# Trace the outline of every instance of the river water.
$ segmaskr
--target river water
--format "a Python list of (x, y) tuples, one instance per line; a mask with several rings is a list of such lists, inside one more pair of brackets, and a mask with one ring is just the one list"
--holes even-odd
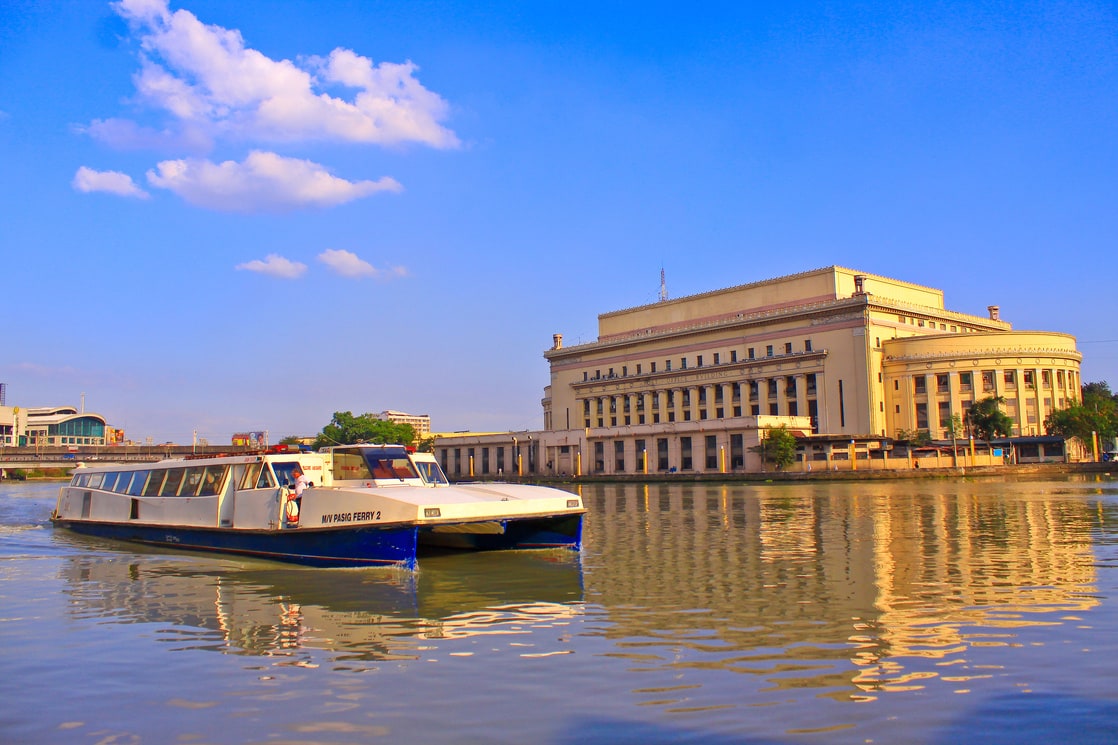
[(213, 555), (164, 552), (81, 538), (49, 527), (58, 484), (0, 484), (0, 743), (714, 743), (1112, 743), (1118, 731), (1118, 481), (1102, 475), (1062, 480), (940, 480), (780, 485), (590, 485), (580, 488), (588, 508), (583, 552), (517, 552), (423, 557), (418, 573), (384, 569), (314, 570)]

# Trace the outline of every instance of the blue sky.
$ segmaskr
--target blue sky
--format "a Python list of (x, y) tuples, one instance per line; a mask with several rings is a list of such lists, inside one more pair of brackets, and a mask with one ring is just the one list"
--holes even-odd
[(227, 442), (232, 432), (267, 428), (273, 437), (319, 432), (336, 410), (429, 413), (436, 431), (539, 428), (548, 369), (542, 354), (558, 331), (569, 344), (594, 340), (598, 313), (655, 301), (662, 266), (673, 298), (834, 264), (941, 288), (949, 309), (982, 315), (991, 303), (1017, 328), (1068, 332), (1079, 338), (1084, 379), (1118, 383), (1118, 315), (1114, 298), (1118, 260), (1118, 8), (1103, 2), (724, 3), (218, 2), (6, 0), (0, 7), (0, 249), (7, 320), (0, 369), (10, 405), (85, 404), (136, 439)]

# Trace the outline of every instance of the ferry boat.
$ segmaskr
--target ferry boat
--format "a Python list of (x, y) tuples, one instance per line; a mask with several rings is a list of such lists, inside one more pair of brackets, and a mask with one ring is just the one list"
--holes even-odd
[[(584, 508), (579, 495), (548, 487), (507, 483), (450, 484), (433, 456), (410, 452), (402, 446), (349, 445), (308, 452), (290, 448), (248, 455), (177, 459), (143, 464), (79, 466), (61, 490), (51, 518), (53, 525), (86, 535), (184, 549), (218, 551), (320, 567), (394, 565), (415, 569), (420, 546), (465, 549), (580, 548)], [(300, 471), (309, 483), (296, 495), (296, 480)]]

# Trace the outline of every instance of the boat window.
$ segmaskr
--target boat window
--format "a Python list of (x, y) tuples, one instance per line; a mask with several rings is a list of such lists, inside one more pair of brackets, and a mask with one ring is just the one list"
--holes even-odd
[(162, 487), (163, 482), (166, 476), (166, 470), (154, 470), (151, 473), (147, 483), (142, 492), (142, 496), (158, 496)]
[(292, 473), (299, 465), (298, 461), (290, 461), (288, 462), (273, 462), (272, 466), (280, 485), (283, 486), (293, 487), (295, 483), (295, 479)]
[(333, 480), (365, 480), (373, 477), (363, 456), (359, 451), (335, 451), (333, 455)]
[(198, 489), (201, 483), (204, 467), (191, 467), (186, 470), (183, 487), (180, 491), (180, 495), (189, 497), (197, 495)]
[(418, 478), (418, 475), (406, 453), (403, 449), (394, 449), (375, 450), (366, 451), (366, 457), (374, 479), (395, 479)]
[(104, 474), (104, 479), (102, 487), (105, 491), (113, 491), (119, 474), (112, 472)]
[(448, 484), (449, 482), (439, 465), (434, 461), (417, 461), (415, 464), (425, 482), (436, 484)]
[(105, 474), (101, 473), (90, 474), (89, 483), (90, 488), (100, 488)]
[(167, 478), (161, 490), (160, 495), (166, 497), (177, 496), (185, 474), (186, 468), (175, 468), (167, 470)]
[(212, 496), (221, 492), (228, 469), (228, 466), (211, 466), (207, 467), (203, 479), (199, 496)]
[(129, 495), (136, 496), (141, 496), (147, 480), (148, 471), (138, 471), (133, 474), (133, 478), (127, 492)]
[(83, 487), (88, 485), (89, 474), (80, 474), (73, 477), (72, 485)]
[(272, 475), (271, 469), (264, 467), (261, 471), (256, 484), (256, 488), (274, 488), (276, 485)]
[(237, 489), (242, 490), (256, 488), (257, 481), (260, 475), (262, 463), (256, 462), (247, 464)]

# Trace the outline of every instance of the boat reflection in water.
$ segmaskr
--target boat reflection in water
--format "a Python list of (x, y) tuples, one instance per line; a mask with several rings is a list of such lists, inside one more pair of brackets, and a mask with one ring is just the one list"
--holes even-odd
[(60, 570), (71, 599), (69, 609), (77, 618), (110, 620), (117, 623), (164, 624), (157, 637), (182, 649), (207, 649), (228, 654), (293, 656), (299, 664), (299, 651), (328, 650), (349, 661), (417, 658), (425, 640), (488, 634), (522, 633), (522, 629), (564, 624), (582, 612), (582, 577), (579, 556), (566, 551), (487, 553), (429, 557), (419, 573), (402, 570), (374, 569), (322, 571), (216, 559), (132, 553), (128, 560), (97, 550), (68, 558)]

